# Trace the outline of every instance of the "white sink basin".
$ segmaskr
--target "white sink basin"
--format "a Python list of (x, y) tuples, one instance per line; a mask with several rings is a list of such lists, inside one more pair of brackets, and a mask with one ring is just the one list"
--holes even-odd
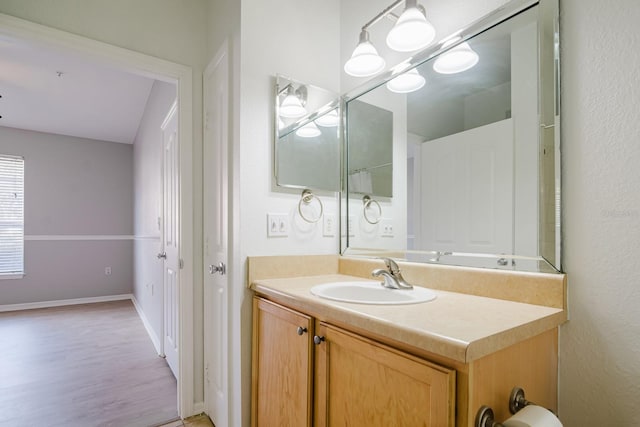
[(410, 290), (403, 290), (389, 289), (381, 286), (380, 282), (350, 281), (343, 282), (334, 282), (318, 285), (311, 288), (311, 293), (319, 297), (336, 301), (365, 304), (389, 305), (412, 304), (426, 302), (430, 301), (436, 298), (436, 294), (432, 291), (428, 289), (416, 286)]

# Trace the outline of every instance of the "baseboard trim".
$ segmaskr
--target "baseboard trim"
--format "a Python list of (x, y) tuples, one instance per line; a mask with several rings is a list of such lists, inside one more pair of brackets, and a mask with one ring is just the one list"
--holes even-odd
[(145, 328), (159, 356), (162, 356), (162, 351), (159, 339), (152, 327), (145, 314), (141, 306), (137, 300), (134, 295), (131, 295), (131, 300), (139, 316), (142, 321)]
[(45, 301), (29, 303), (11, 304), (0, 305), (0, 312), (5, 312), (14, 311), (36, 309), (83, 304), (115, 301), (131, 299), (133, 298), (133, 294), (121, 294), (117, 295), (94, 297), (78, 298), (61, 300)]
[(188, 416), (200, 415), (199, 414), (205, 413), (205, 405), (203, 401), (199, 401), (201, 402), (195, 402), (193, 405), (192, 410), (192, 414)]

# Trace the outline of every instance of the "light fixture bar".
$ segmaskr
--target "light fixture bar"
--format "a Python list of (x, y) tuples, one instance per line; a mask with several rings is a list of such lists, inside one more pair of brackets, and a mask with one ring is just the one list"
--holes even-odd
[[(390, 15), (391, 11), (399, 5), (405, 0), (396, 0), (368, 22), (362, 27), (362, 30), (367, 30), (368, 28), (376, 23), (386, 16)], [(412, 0), (407, 0), (409, 2)]]

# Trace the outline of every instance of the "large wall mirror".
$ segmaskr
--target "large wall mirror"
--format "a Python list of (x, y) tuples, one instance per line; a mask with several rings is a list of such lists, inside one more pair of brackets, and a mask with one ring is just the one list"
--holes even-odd
[(274, 167), (276, 182), (279, 187), (296, 188), (306, 188), (330, 191), (340, 191), (341, 146), (340, 142), (341, 126), (338, 94), (316, 86), (297, 81), (279, 74), (275, 77), (274, 134)]
[[(346, 122), (346, 156), (343, 218), (347, 228), (342, 237), (342, 251), (347, 254), (384, 255), (414, 261), (515, 270), (555, 272), (561, 270), (560, 249), (560, 209), (558, 0), (513, 2), (455, 35), (422, 52), (405, 64), (403, 73), (390, 72), (372, 81), (366, 88), (345, 96)], [(353, 175), (363, 151), (360, 139), (365, 121), (360, 117), (363, 104), (393, 114), (387, 129), (376, 129), (393, 155), (387, 185), (393, 192), (377, 193), (374, 188), (364, 186), (368, 199), (363, 203), (363, 188), (354, 187)], [(416, 90), (397, 90), (397, 83), (407, 76), (416, 81), (416, 73), (423, 79)], [(372, 206), (372, 199), (379, 210), (380, 222), (367, 221), (366, 209)], [(473, 59), (466, 64), (457, 64), (454, 57), (462, 52)], [(371, 150), (381, 151), (379, 140)]]

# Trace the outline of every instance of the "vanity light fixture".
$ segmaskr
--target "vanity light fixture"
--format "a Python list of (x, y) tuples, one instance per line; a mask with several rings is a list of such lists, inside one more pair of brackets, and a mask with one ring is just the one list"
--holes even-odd
[[(362, 27), (359, 38), (359, 42), (350, 58), (344, 65), (344, 71), (348, 74), (355, 77), (366, 77), (374, 75), (383, 70), (386, 64), (369, 39), (368, 28), (385, 17), (397, 21), (386, 37), (386, 43), (391, 49), (401, 52), (408, 52), (421, 49), (429, 45), (435, 37), (435, 30), (432, 24), (428, 21), (423, 7), (417, 4), (417, 0), (396, 0)], [(391, 11), (403, 2), (405, 2), (405, 10), (399, 17)]]
[(359, 41), (350, 58), (344, 65), (344, 71), (348, 74), (355, 77), (366, 77), (374, 75), (383, 70), (386, 64), (385, 60), (380, 56), (374, 46), (370, 43), (368, 31), (363, 28), (360, 34)]
[(294, 119), (302, 117), (307, 114), (307, 110), (302, 104), (300, 87), (297, 92), (292, 85), (288, 85), (286, 89), (286, 95), (279, 107), (279, 114), (281, 117)]
[(431, 23), (426, 19), (426, 14), (423, 7), (417, 5), (417, 0), (406, 0), (404, 12), (400, 16), (394, 26), (387, 35), (386, 42), (391, 49), (401, 52), (408, 52), (421, 49), (429, 45), (435, 37), (435, 29)]
[(322, 132), (320, 130), (313, 121), (311, 121), (298, 129), (296, 132), (296, 136), (304, 138), (314, 138), (320, 136)]
[(337, 110), (333, 109), (327, 113), (317, 118), (315, 121), (316, 124), (323, 127), (334, 127), (338, 126), (340, 118), (339, 118)]
[[(432, 68), (437, 72), (443, 74), (453, 74), (465, 71), (475, 66), (479, 60), (478, 54), (471, 48), (467, 42), (463, 42), (448, 51), (441, 54), (436, 60)], [(445, 48), (461, 40), (459, 36), (443, 42), (442, 48)]]
[(404, 73), (399, 75), (388, 82), (386, 86), (388, 90), (392, 92), (399, 93), (409, 93), (418, 90), (424, 86), (426, 81), (424, 77), (420, 75), (416, 68), (414, 68)]

